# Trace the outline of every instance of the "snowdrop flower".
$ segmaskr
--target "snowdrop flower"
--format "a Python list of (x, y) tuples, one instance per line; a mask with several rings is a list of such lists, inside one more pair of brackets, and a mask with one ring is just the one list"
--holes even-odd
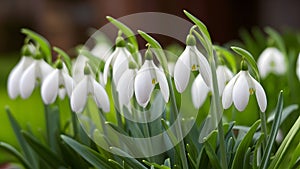
[(260, 74), (260, 75), (262, 78), (266, 78), (269, 73), (273, 73), (277, 75), (281, 75), (285, 73), (286, 71), (285, 57), (284, 56), (278, 49), (273, 47), (269, 47), (264, 50), (259, 57), (257, 64)]
[(185, 49), (177, 61), (175, 65), (174, 72), (174, 77), (176, 89), (181, 93), (185, 90), (189, 81), (191, 71), (195, 71), (199, 70), (199, 71), (208, 87), (211, 83), (211, 72), (209, 64), (207, 60), (200, 52), (197, 48), (196, 45), (196, 40), (194, 36), (192, 35), (188, 35), (187, 37), (187, 41), (186, 43), (187, 45)]
[(256, 97), (259, 107), (262, 112), (265, 112), (267, 104), (267, 101), (265, 92), (263, 88), (249, 73), (247, 67), (248, 66), (244, 63), (240, 72), (232, 78), (226, 86), (223, 92), (222, 99), (223, 109), (227, 109), (231, 106), (232, 102), (233, 102), (238, 111), (243, 111), (247, 105), (249, 100), (249, 95), (255, 93)]
[(93, 98), (98, 107), (102, 109), (105, 113), (110, 111), (109, 99), (107, 94), (104, 88), (95, 80), (91, 74), (90, 69), (87, 65), (84, 70), (84, 74), (85, 74), (83, 78), (75, 87), (71, 95), (71, 107), (74, 112), (82, 112), (84, 109), (89, 95), (91, 95)]
[(41, 92), (42, 98), (45, 104), (50, 104), (54, 102), (59, 95), (60, 99), (64, 99), (66, 92), (69, 97), (70, 97), (72, 92), (73, 80), (69, 75), (68, 72), (62, 67), (65, 67), (61, 61), (62, 60), (58, 60), (56, 64), (56, 66), (57, 68), (48, 75), (45, 79), (43, 83), (41, 88)]
[(300, 79), (300, 53), (299, 53), (297, 61), (296, 69), (296, 73), (298, 77), (299, 81)]
[(201, 75), (199, 74), (194, 81), (192, 85), (192, 90), (191, 88), (192, 94), (192, 100), (195, 107), (195, 108), (199, 109), (203, 104), (205, 101), (208, 94), (211, 90), (210, 89), (206, 84), (203, 79)]
[(53, 70), (53, 69), (48, 63), (44, 61), (40, 55), (40, 53), (37, 53), (36, 56), (37, 59), (34, 59), (30, 65), (24, 72), (20, 79), (19, 89), (20, 91), (21, 97), (24, 99), (28, 98), (32, 93), (38, 81), (42, 83), (47, 75), (49, 75)]
[(225, 86), (229, 80), (233, 77), (233, 73), (224, 65), (219, 65), (216, 70), (218, 85), (219, 92), (220, 96), (221, 96), (225, 87)]
[(33, 63), (34, 59), (31, 56), (33, 55), (31, 54), (35, 52), (35, 47), (31, 44), (25, 44), (22, 50), (22, 56), (19, 62), (12, 70), (9, 75), (8, 79), (8, 83), (7, 88), (8, 86), (8, 92), (9, 96), (11, 99), (15, 99), (19, 94), (20, 96), (20, 87), (19, 89), (20, 83), (20, 79), (26, 69)]
[(134, 83), (134, 87), (136, 99), (139, 105), (143, 106), (141, 107), (146, 107), (150, 99), (151, 94), (156, 84), (158, 83), (165, 102), (168, 102), (169, 98), (169, 88), (166, 77), (163, 71), (162, 71), (155, 65), (153, 61), (153, 57), (151, 51), (148, 49), (145, 54), (145, 61), (141, 68), (137, 73)]
[(107, 83), (107, 79), (110, 63), (112, 66), (112, 74), (115, 85), (116, 83), (117, 85), (118, 81), (123, 73), (128, 69), (128, 63), (131, 61), (135, 62), (131, 54), (127, 49), (125, 46), (125, 42), (123, 38), (119, 36), (116, 40), (116, 48), (114, 52), (110, 55), (105, 64), (103, 73), (104, 83), (105, 84)]
[(121, 106), (124, 105), (128, 105), (130, 100), (133, 96), (134, 92), (134, 80), (136, 76), (137, 72), (137, 67), (135, 63), (134, 62), (130, 62), (129, 65), (129, 69), (126, 70), (123, 74), (119, 80), (118, 84), (117, 85), (116, 89), (119, 95), (119, 102)]

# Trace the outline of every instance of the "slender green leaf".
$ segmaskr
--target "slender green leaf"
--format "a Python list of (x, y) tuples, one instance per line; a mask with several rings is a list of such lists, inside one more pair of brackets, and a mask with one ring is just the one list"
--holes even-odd
[(39, 156), (42, 159), (50, 166), (54, 168), (67, 167), (65, 163), (59, 158), (58, 158), (57, 154), (55, 154), (48, 148), (41, 144), (41, 143), (28, 133), (24, 131), (22, 131), (22, 133), (24, 137), (27, 142), (32, 148)]
[(220, 161), (219, 161), (217, 156), (210, 143), (206, 141), (205, 140), (204, 144), (206, 152), (209, 158), (210, 162), (214, 169), (222, 169), (221, 164), (220, 166)]
[(239, 169), (243, 168), (243, 163), (242, 163), (247, 150), (250, 145), (252, 141), (252, 139), (256, 130), (260, 123), (260, 120), (258, 120), (252, 125), (250, 129), (244, 137), (242, 141), (240, 143), (237, 149), (236, 153), (234, 157), (233, 163), (231, 169)]
[(59, 108), (56, 106), (45, 105), (45, 112), (46, 122), (47, 136), (47, 140), (50, 147), (53, 152), (58, 152), (56, 153), (60, 154), (59, 144), (58, 141), (60, 129), (60, 117)]
[(162, 66), (165, 72), (168, 72), (167, 61), (165, 54), (160, 44), (152, 37), (146, 33), (140, 30), (138, 30), (138, 32), (142, 37), (143, 38), (151, 45), (152, 49), (154, 49), (154, 53), (156, 54), (157, 58)]
[(154, 168), (161, 169), (171, 169), (171, 168), (164, 165), (160, 165), (156, 163), (145, 161), (147, 160), (143, 160), (143, 164), (144, 163), (149, 166), (151, 167), (152, 165)]
[(261, 164), (260, 168), (262, 169), (266, 169), (268, 165), (271, 154), (271, 151), (277, 135), (280, 124), (282, 111), (283, 107), (283, 101), (282, 90), (279, 95), (277, 104), (275, 112), (275, 118), (271, 129), (270, 136), (269, 134), (267, 145), (265, 149)]
[(288, 166), (290, 162), (292, 153), (295, 149), (295, 147), (294, 146), (299, 144), (300, 134), (300, 118), (299, 116), (297, 120), (294, 124), (288, 133), (278, 149), (272, 160), (272, 161), (269, 166), (268, 169), (275, 169), (285, 166), (283, 165)]
[(132, 43), (135, 48), (134, 50), (137, 51), (138, 49), (138, 45), (137, 40), (135, 36), (135, 35), (131, 29), (124, 24), (119, 21), (118, 20), (111, 17), (112, 16), (107, 16), (106, 18), (113, 24), (117, 27), (127, 36), (128, 40)]
[(65, 63), (70, 75), (71, 75), (72, 67), (72, 63), (69, 55), (61, 49), (57, 47), (53, 47), (53, 50), (56, 52), (63, 58), (64, 62)]
[(98, 153), (92, 149), (86, 146), (81, 144), (69, 137), (62, 135), (61, 134), (61, 138), (73, 149), (79, 154), (87, 161), (95, 167), (97, 168), (114, 169), (108, 164), (108, 160), (103, 157)]
[(132, 157), (127, 153), (116, 147), (110, 147), (111, 151), (114, 153), (120, 154), (121, 155), (120, 157), (132, 167), (134, 168), (141, 169), (146, 169), (146, 167), (136, 159)]
[(123, 169), (123, 166), (118, 163), (119, 162), (112, 160), (114, 159), (108, 159), (108, 162), (112, 164), (110, 165), (112, 165), (114, 169)]
[[(282, 112), (282, 115), (280, 123), (281, 125), (287, 117), (296, 110), (297, 110), (299, 106), (296, 104), (292, 104), (294, 105), (290, 105), (284, 108)], [(268, 118), (267, 122), (269, 123), (274, 121), (275, 117), (275, 113), (271, 115), (268, 117)]]
[(249, 146), (245, 154), (243, 162), (243, 169), (252, 169), (251, 164), (250, 166), (250, 161), (251, 149)]
[(260, 78), (258, 68), (255, 60), (251, 54), (252, 53), (250, 53), (244, 49), (243, 49), (239, 47), (231, 47), (231, 49), (235, 51), (238, 54), (245, 58), (250, 65), (255, 74), (256, 77), (259, 82)]
[(198, 26), (201, 31), (201, 33), (202, 31), (211, 43), (210, 33), (209, 35), (209, 33), (206, 26), (197, 18), (185, 10), (182, 12), (184, 12), (186, 16)]
[(33, 169), (33, 168), (27, 160), (26, 158), (25, 160), (25, 156), (24, 158), (21, 153), (16, 150), (15, 148), (8, 144), (3, 142), (0, 142), (0, 148), (3, 148), (4, 149), (13, 155), (22, 163), (25, 168), (29, 169)]
[(65, 162), (73, 169), (80, 169), (87, 168), (89, 167), (89, 163), (88, 163), (75, 151), (68, 145), (63, 141), (60, 141), (60, 148), (63, 153), (62, 152), (63, 157), (62, 157)]
[(35, 158), (37, 158), (33, 151), (27, 143), (22, 134), (21, 131), (22, 130), (20, 126), (16, 120), (13, 116), (9, 108), (7, 107), (6, 106), (6, 111), (11, 125), (13, 129), (14, 133), (21, 148), (23, 154), (27, 160), (28, 161), (32, 164), (33, 168), (38, 168), (38, 160)]
[(252, 163), (253, 169), (258, 169), (258, 167), (261, 162), (261, 155), (259, 150), (263, 147), (261, 146), (265, 138), (264, 138), (265, 136), (262, 132), (255, 145), (255, 146), (253, 158), (253, 162)]
[(22, 31), (21, 32), (29, 37), (33, 40), (40, 45), (42, 52), (45, 56), (46, 61), (49, 63), (53, 62), (52, 61), (52, 58), (50, 45), (48, 41), (42, 36), (36, 33), (35, 32), (25, 28), (24, 28), (20, 30)]

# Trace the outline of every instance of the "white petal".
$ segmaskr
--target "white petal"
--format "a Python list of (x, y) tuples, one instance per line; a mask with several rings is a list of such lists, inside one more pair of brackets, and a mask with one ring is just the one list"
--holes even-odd
[(218, 87), (220, 96), (221, 96), (224, 90), (226, 84), (233, 76), (232, 72), (225, 66), (221, 65), (219, 66), (218, 66), (216, 71), (218, 83)]
[(117, 85), (117, 88), (116, 88), (119, 94), (118, 97), (119, 97), (120, 105), (128, 105), (129, 102), (133, 95), (133, 93), (134, 79), (136, 74), (136, 70), (129, 69), (127, 70), (126, 70), (120, 79)]
[(111, 65), (112, 61), (119, 52), (118, 46), (115, 50), (109, 57), (106, 61), (104, 66), (103, 75), (104, 84), (106, 85), (107, 81), (107, 79), (109, 71), (109, 66)]
[(162, 94), (165, 101), (166, 102), (168, 102), (169, 98), (169, 88), (167, 80), (165, 75), (164, 72), (157, 68), (156, 69), (156, 73), (157, 81), (159, 82), (160, 90)]
[(192, 87), (192, 100), (194, 105), (197, 109), (201, 107), (205, 101), (208, 93), (210, 90), (205, 83), (200, 73), (194, 81)]
[(233, 77), (228, 83), (225, 87), (223, 92), (222, 95), (222, 104), (224, 109), (228, 109), (231, 105), (233, 100), (232, 99), (232, 94), (233, 88), (235, 84), (237, 79), (240, 75), (240, 73), (239, 73)]
[(61, 74), (63, 82), (61, 82), (64, 87), (66, 90), (69, 97), (71, 96), (73, 88), (75, 87), (75, 82), (73, 80), (68, 74), (61, 72)]
[(255, 93), (256, 97), (259, 107), (262, 112), (265, 112), (267, 105), (267, 100), (265, 92), (263, 88), (260, 83), (259, 83), (254, 79), (251, 77), (253, 82), (255, 86)]
[(149, 70), (143, 69), (141, 68), (137, 74), (134, 84), (135, 94), (138, 104), (142, 106), (142, 107), (146, 107), (146, 106), (150, 100), (150, 97), (152, 92), (154, 88), (154, 84), (152, 84), (152, 78)]
[(241, 73), (239, 77), (236, 81), (235, 85), (234, 85), (232, 94), (233, 102), (238, 111), (243, 111), (247, 105), (249, 100), (249, 94), (250, 96), (249, 90), (249, 86), (247, 82), (246, 76), (246, 72), (245, 71), (241, 71)]
[(41, 88), (41, 92), (42, 98), (45, 104), (49, 104), (53, 103), (56, 99), (58, 93), (59, 87), (59, 70), (57, 69), (50, 74), (46, 77), (43, 83)]
[(84, 56), (83, 55), (79, 55), (76, 59), (76, 60), (73, 65), (72, 68), (72, 72), (73, 78), (76, 83), (79, 83), (84, 77), (84, 68), (88, 59)]
[(35, 87), (36, 79), (36, 66), (37, 62), (36, 61), (30, 65), (24, 72), (20, 80), (20, 87), (19, 85), (21, 97), (24, 99), (28, 98), (32, 93)]
[(29, 57), (22, 57), (20, 61), (13, 69), (9, 75), (8, 80), (8, 93), (10, 98), (15, 99), (20, 93), (19, 87), (20, 83), (20, 79), (24, 71), (33, 61), (33, 59)]
[(54, 70), (48, 63), (43, 60), (38, 60), (37, 67), (38, 65), (41, 72), (36, 72), (39, 73), (42, 75), (40, 77), (42, 81)]
[(101, 108), (104, 112), (108, 112), (110, 111), (110, 107), (108, 95), (107, 94), (103, 87), (93, 79), (92, 80), (93, 85), (94, 93), (93, 91), (94, 100), (99, 108)]
[(174, 78), (175, 84), (177, 91), (181, 93), (185, 90), (187, 86), (189, 81), (191, 68), (190, 65), (190, 50), (188, 46), (186, 48), (177, 61), (174, 68)]
[(204, 55), (195, 47), (197, 46), (194, 46), (193, 49), (198, 57), (199, 61), (199, 71), (201, 75), (202, 76), (204, 81), (208, 87), (211, 86), (211, 79), (212, 75), (209, 63), (208, 62)]
[(82, 112), (84, 109), (87, 101), (88, 89), (88, 78), (86, 75), (77, 85), (74, 89), (71, 96), (71, 107), (74, 112)]
[(61, 100), (63, 100), (64, 99), (66, 94), (66, 90), (63, 88), (58, 90), (58, 95)]

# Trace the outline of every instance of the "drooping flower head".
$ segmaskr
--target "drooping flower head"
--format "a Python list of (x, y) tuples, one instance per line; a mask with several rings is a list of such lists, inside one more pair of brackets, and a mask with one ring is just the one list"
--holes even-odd
[(104, 84), (106, 84), (109, 71), (109, 66), (112, 65), (112, 71), (113, 81), (116, 85), (118, 82), (118, 81), (123, 73), (128, 69), (128, 65), (130, 61), (135, 62), (131, 54), (126, 47), (126, 44), (123, 38), (119, 35), (116, 40), (116, 47), (115, 51), (111, 54), (107, 60), (106, 60), (103, 73)]
[(12, 70), (9, 75), (8, 80), (8, 86), (7, 84), (8, 89), (8, 93), (10, 98), (13, 99), (20, 95), (20, 80), (25, 70), (32, 64), (34, 60), (32, 57), (33, 53), (35, 53), (35, 47), (31, 44), (25, 44), (22, 49), (22, 56), (19, 62)]
[(88, 65), (86, 65), (84, 71), (84, 76), (82, 80), (76, 85), (71, 95), (71, 107), (74, 112), (82, 112), (84, 109), (86, 105), (88, 97), (90, 94), (92, 96), (94, 100), (98, 107), (102, 109), (105, 112), (109, 112), (110, 108), (108, 95), (107, 94), (105, 90), (94, 78), (91, 74), (91, 71)]
[(259, 83), (252, 77), (251, 76), (248, 71), (247, 65), (242, 60), (242, 70), (236, 75), (232, 78), (226, 86), (223, 92), (222, 99), (223, 108), (228, 109), (232, 104), (233, 103), (237, 110), (242, 111), (246, 108), (247, 105), (249, 100), (249, 96), (255, 93), (256, 97), (259, 107), (262, 112), (265, 112), (267, 105), (267, 100), (265, 92), (263, 88), (260, 83)]
[(66, 67), (63, 63), (59, 58), (56, 63), (55, 67), (56, 67), (45, 79), (42, 85), (41, 89), (41, 93), (43, 101), (46, 104), (52, 104), (56, 99), (59, 95), (60, 99), (64, 99), (66, 92), (69, 97), (70, 97), (72, 92), (72, 87), (74, 84), (73, 80), (68, 73), (68, 69), (67, 71), (65, 67)]
[(22, 98), (25, 99), (29, 97), (32, 93), (35, 87), (38, 85), (42, 84), (42, 83), (47, 75), (53, 70), (52, 66), (49, 65), (43, 58), (43, 56), (39, 49), (36, 49), (34, 54), (34, 58), (31, 62), (26, 69), (22, 70), (24, 71), (20, 76), (19, 87), (19, 91)]
[(135, 63), (134, 62), (130, 62), (129, 65), (129, 69), (128, 69), (124, 72), (119, 80), (118, 85), (117, 83), (116, 89), (118, 93), (119, 98), (119, 102), (121, 106), (129, 104), (130, 100), (133, 96), (134, 92), (134, 83), (137, 72), (137, 67)]
[(181, 93), (185, 90), (188, 84), (191, 72), (192, 71), (199, 71), (205, 82), (207, 86), (211, 86), (211, 70), (209, 64), (207, 60), (196, 47), (196, 40), (194, 36), (192, 35), (188, 35), (187, 38), (186, 43), (187, 45), (185, 49), (181, 55), (178, 59), (175, 65), (174, 72), (174, 77), (176, 89)]
[(258, 59), (257, 64), (260, 74), (260, 75), (262, 78), (266, 78), (269, 73), (273, 73), (277, 75), (283, 75), (286, 71), (285, 57), (284, 56), (278, 49), (273, 47), (268, 47), (270, 48), (266, 48), (261, 54)]
[(169, 88), (167, 80), (165, 75), (163, 71), (158, 68), (154, 63), (153, 60), (153, 56), (149, 48), (145, 53), (145, 62), (137, 73), (134, 83), (134, 87), (136, 99), (139, 105), (143, 106), (141, 107), (146, 107), (150, 100), (152, 91), (153, 91), (154, 87), (158, 84), (160, 88), (160, 90), (165, 101), (166, 102), (168, 102), (169, 98)]

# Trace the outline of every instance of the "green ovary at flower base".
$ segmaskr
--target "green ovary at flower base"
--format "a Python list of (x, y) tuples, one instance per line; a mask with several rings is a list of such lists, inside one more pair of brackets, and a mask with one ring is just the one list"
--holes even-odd
[(248, 103), (250, 94), (251, 94), (255, 93), (256, 97), (259, 107), (262, 112), (265, 112), (267, 105), (267, 101), (265, 92), (262, 86), (252, 77), (251, 76), (248, 71), (247, 65), (242, 60), (242, 70), (232, 78), (226, 86), (223, 92), (222, 99), (223, 108), (228, 109), (231, 105), (233, 102), (238, 111), (242, 111), (245, 109)]

